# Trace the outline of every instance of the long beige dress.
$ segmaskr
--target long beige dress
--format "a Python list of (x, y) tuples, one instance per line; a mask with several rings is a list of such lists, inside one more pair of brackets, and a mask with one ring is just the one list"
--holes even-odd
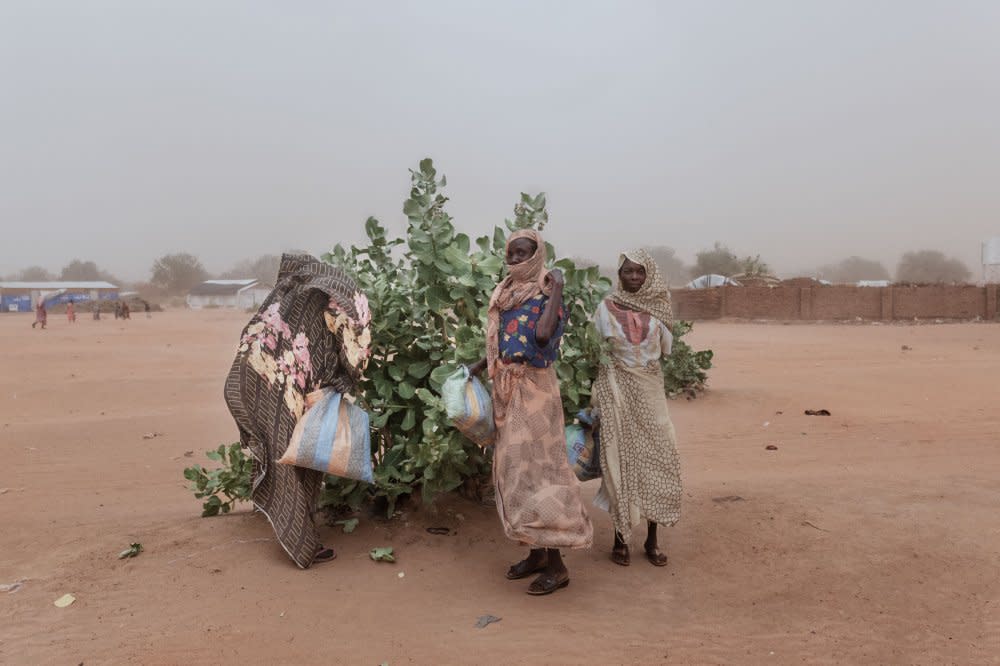
[(670, 354), (673, 337), (664, 323), (647, 313), (626, 310), (607, 298), (598, 308), (593, 319), (597, 331), (609, 341), (613, 365), (602, 367), (594, 386), (594, 402), (600, 413), (602, 485), (594, 504), (610, 512), (615, 530), (627, 540), (633, 528), (644, 519), (670, 526), (679, 521), (681, 505), (680, 461), (676, 448), (675, 432), (669, 414), (659, 359)]

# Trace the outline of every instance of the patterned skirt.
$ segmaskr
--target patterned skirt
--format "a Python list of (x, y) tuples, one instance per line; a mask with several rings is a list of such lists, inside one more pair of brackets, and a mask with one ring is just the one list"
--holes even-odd
[(538, 368), (518, 363), (497, 365), (494, 380), (493, 401), (497, 432), (493, 469), (497, 509), (507, 537), (534, 548), (586, 548), (592, 545), (593, 529), (582, 500), (579, 482), (570, 467), (567, 456), (563, 412), (555, 368)]
[(616, 531), (627, 541), (633, 528), (644, 519), (663, 525), (674, 525), (680, 518), (682, 488), (674, 428), (669, 415), (662, 374), (659, 368), (631, 368), (617, 363), (611, 367), (602, 367), (594, 387), (594, 401), (600, 412), (602, 487), (595, 501), (596, 505), (609, 511)]

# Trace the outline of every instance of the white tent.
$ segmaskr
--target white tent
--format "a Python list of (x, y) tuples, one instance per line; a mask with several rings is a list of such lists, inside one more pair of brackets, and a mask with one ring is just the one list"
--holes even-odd
[(711, 274), (707, 275), (703, 275), (693, 280), (686, 285), (686, 288), (693, 289), (699, 289), (724, 286), (741, 286), (739, 282), (725, 276), (716, 274)]

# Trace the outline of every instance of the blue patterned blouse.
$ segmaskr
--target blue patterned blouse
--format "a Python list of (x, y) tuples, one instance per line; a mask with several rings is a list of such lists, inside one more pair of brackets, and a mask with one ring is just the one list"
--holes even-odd
[(547, 296), (539, 294), (517, 308), (501, 313), (499, 340), (500, 360), (507, 363), (528, 363), (533, 366), (541, 368), (549, 367), (557, 358), (561, 339), (565, 326), (565, 310), (560, 307), (557, 327), (546, 346), (539, 346), (535, 339), (535, 328), (548, 300)]

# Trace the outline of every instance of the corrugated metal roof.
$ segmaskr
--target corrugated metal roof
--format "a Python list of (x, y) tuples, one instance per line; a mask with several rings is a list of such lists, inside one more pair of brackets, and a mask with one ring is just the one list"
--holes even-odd
[(248, 280), (211, 280), (203, 282), (195, 286), (190, 290), (189, 294), (196, 296), (225, 295), (235, 294), (249, 287), (256, 285), (258, 281), (254, 279)]
[(67, 281), (37, 282), (24, 282), (10, 281), (8, 282), (0, 282), (0, 289), (54, 290), (63, 289), (119, 289), (116, 285), (102, 281), (81, 281), (77, 282)]
[(259, 281), (255, 279), (215, 279), (211, 280), (207, 280), (201, 284), (226, 285), (230, 285), (249, 286)]

